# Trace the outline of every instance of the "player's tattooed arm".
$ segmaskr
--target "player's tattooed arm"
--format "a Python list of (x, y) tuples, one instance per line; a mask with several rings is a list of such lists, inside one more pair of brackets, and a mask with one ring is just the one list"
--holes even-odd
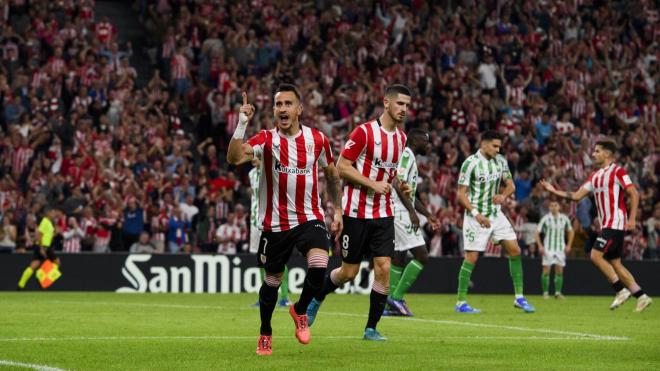
[(338, 171), (334, 165), (329, 165), (324, 171), (327, 182), (327, 188), (328, 194), (336, 209), (340, 211), (342, 206), (341, 203), (342, 199), (341, 190), (341, 179), (339, 175)]
[(341, 192), (341, 180), (338, 169), (336, 168), (334, 164), (329, 164), (324, 170), (327, 183), (327, 191), (335, 208), (335, 214), (333, 217), (333, 221), (330, 227), (331, 232), (335, 237), (335, 241), (338, 241), (343, 229), (343, 224), (342, 207), (341, 203), (342, 199)]

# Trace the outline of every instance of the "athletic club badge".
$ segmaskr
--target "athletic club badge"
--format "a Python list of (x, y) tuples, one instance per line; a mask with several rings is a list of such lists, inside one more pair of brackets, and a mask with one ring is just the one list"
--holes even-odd
[(260, 254), (260, 260), (262, 264), (265, 264), (266, 263), (266, 259), (267, 259), (265, 254)]

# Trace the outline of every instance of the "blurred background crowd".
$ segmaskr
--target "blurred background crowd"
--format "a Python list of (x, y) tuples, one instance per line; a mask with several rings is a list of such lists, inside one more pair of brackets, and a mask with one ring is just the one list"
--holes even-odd
[[(58, 221), (63, 251), (215, 252), (232, 253), (247, 251), (250, 203), (249, 164), (236, 168), (226, 164), (225, 151), (236, 124), (242, 90), (258, 109), (247, 135), (272, 126), (272, 90), (281, 82), (294, 82), (303, 93), (303, 124), (320, 129), (330, 137), (337, 157), (349, 132), (360, 123), (381, 114), (383, 88), (393, 82), (405, 83), (413, 90), (413, 105), (405, 128), (422, 128), (429, 133), (433, 148), (429, 155), (417, 157), (420, 170), (419, 197), (443, 222), (440, 231), (424, 230), (433, 256), (461, 255), (462, 211), (455, 198), (457, 175), (462, 161), (477, 150), (479, 131), (495, 128), (505, 134), (503, 150), (515, 179), (516, 194), (505, 206), (527, 256), (537, 256), (533, 235), (540, 217), (547, 213), (548, 196), (537, 183), (542, 177), (564, 189), (576, 189), (593, 169), (590, 156), (594, 143), (605, 136), (616, 140), (620, 150), (618, 162), (628, 170), (641, 195), (637, 229), (626, 236), (626, 259), (657, 259), (660, 225), (659, 173), (660, 141), (660, 15), (657, 1), (540, 0), (536, 1), (325, 1), (293, 2), (278, 0), (229, 1), (207, 0), (138, 0), (114, 5), (133, 8), (142, 26), (140, 47), (134, 47), (135, 35), (121, 36), (114, 19), (97, 15), (94, 0), (0, 0), (0, 217), (0, 251), (22, 251), (31, 246), (42, 207), (58, 203), (68, 216)], [(578, 232), (573, 253), (579, 256), (589, 249), (599, 228), (594, 203), (589, 199), (561, 206)], [(491, 246), (486, 254), (499, 255), (499, 246)]]

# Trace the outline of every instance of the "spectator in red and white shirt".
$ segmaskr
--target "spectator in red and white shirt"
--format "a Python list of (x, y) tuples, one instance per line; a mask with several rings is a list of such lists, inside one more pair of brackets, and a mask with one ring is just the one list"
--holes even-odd
[(85, 233), (83, 229), (79, 226), (77, 221), (75, 217), (69, 217), (67, 221), (66, 228), (62, 231), (63, 241), (63, 252), (72, 253), (77, 253), (81, 252), (82, 245), (81, 240), (85, 237)]
[(240, 228), (236, 223), (236, 216), (233, 212), (228, 214), (226, 222), (220, 225), (216, 231), (215, 236), (218, 247), (217, 252), (223, 254), (237, 254), (237, 245), (241, 238), (241, 232)]
[(174, 86), (175, 95), (181, 98), (185, 96), (190, 86), (190, 78), (189, 61), (185, 54), (185, 46), (179, 46), (176, 52), (173, 56), (170, 65), (171, 80)]
[(28, 137), (21, 136), (19, 140), (20, 140), (20, 145), (16, 146), (13, 153), (12, 158), (12, 172), (16, 180), (21, 175), (29, 162), (32, 158), (34, 153), (34, 146), (30, 145)]

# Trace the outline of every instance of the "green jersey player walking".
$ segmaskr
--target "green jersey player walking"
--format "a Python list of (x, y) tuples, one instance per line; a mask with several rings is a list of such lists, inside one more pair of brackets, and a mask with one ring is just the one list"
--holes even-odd
[[(544, 299), (549, 298), (549, 290), (550, 270), (554, 265), (555, 280), (555, 297), (559, 299), (564, 298), (561, 292), (563, 285), (563, 269), (566, 263), (566, 254), (570, 252), (574, 236), (574, 232), (569, 219), (565, 214), (559, 212), (560, 208), (559, 202), (552, 200), (549, 206), (550, 212), (543, 217), (538, 225), (535, 237), (542, 256), (542, 264), (543, 268), (542, 279), (542, 286)], [(541, 240), (541, 233), (545, 234), (542, 242)], [(568, 235), (568, 242), (566, 242), (566, 235)]]
[[(400, 182), (407, 185), (411, 189), (411, 194), (406, 194), (398, 188), (394, 198), (395, 212), (394, 224), (395, 228), (395, 249), (392, 259), (390, 271), (390, 295), (387, 300), (389, 308), (383, 315), (400, 315), (409, 316), (413, 315), (403, 298), (408, 290), (416, 280), (429, 259), (426, 243), (419, 228), (420, 224), (417, 211), (426, 217), (431, 228), (436, 231), (439, 227), (439, 223), (433, 214), (431, 214), (415, 196), (418, 182), (418, 172), (415, 154), (426, 155), (430, 146), (428, 134), (420, 129), (413, 129), (408, 132), (408, 141), (398, 166), (397, 175)], [(412, 210), (408, 210), (402, 200), (405, 196), (410, 199), (410, 206), (414, 205)], [(409, 251), (412, 255), (413, 259), (406, 264), (406, 258)]]
[[(514, 307), (522, 309), (529, 313), (534, 312), (535, 308), (527, 302), (523, 295), (523, 279), (521, 253), (515, 233), (508, 218), (501, 212), (501, 203), (516, 190), (505, 158), (499, 154), (502, 142), (502, 136), (497, 131), (487, 131), (481, 134), (480, 149), (474, 154), (468, 157), (461, 166), (458, 183), (457, 197), (459, 202), (465, 209), (463, 232), (465, 254), (458, 278), (458, 298), (455, 308), (455, 312), (468, 313), (477, 313), (481, 311), (471, 307), (466, 300), (468, 287), (471, 275), (480, 253), (484, 251), (490, 238), (500, 241), (507, 252), (509, 257), (509, 267), (515, 292)], [(503, 180), (505, 187), (499, 188)]]

